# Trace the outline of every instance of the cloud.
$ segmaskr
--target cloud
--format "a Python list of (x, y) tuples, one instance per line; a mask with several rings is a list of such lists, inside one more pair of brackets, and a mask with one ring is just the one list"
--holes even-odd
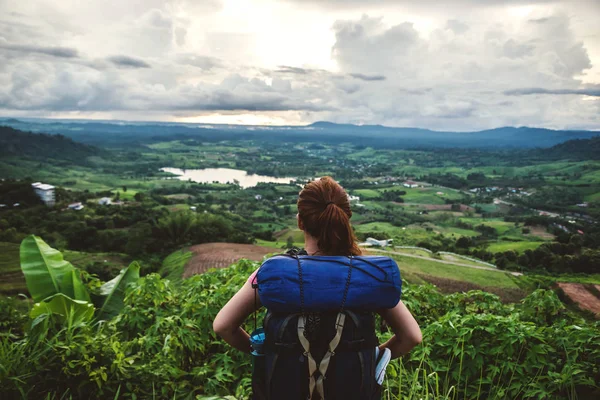
[[(577, 124), (600, 127), (600, 101), (596, 85), (598, 55), (593, 43), (595, 9), (571, 7), (571, 2), (557, 0), (548, 6), (536, 0), (519, 2), (456, 0), (451, 7), (440, 7), (436, 1), (380, 0), (322, 0), (305, 7), (306, 1), (289, 0), (284, 4), (270, 0), (249, 3), (233, 9), (228, 1), (152, 0), (130, 2), (123, 8), (120, 0), (92, 0), (82, 3), (72, 0), (33, 0), (22, 2), (0, 1), (0, 114), (22, 113), (28, 116), (73, 113), (106, 117), (136, 118), (145, 115), (147, 119), (214, 114), (230, 115), (239, 114), (294, 116), (294, 122), (321, 120), (338, 122), (469, 130), (508, 125), (526, 125), (558, 127)], [(316, 34), (306, 32), (314, 26)], [(356, 14), (369, 9), (368, 15)]]
[(31, 45), (15, 44), (14, 45), (8, 44), (0, 44), (0, 49), (23, 53), (36, 54), (42, 54), (60, 58), (76, 58), (80, 56), (76, 48), (62, 47), (47, 47)]
[(151, 65), (140, 59), (123, 55), (117, 55), (115, 56), (108, 57), (108, 60), (119, 67), (132, 68), (151, 68)]
[(386, 79), (386, 77), (382, 75), (368, 75), (360, 73), (350, 73), (349, 75), (354, 78), (359, 79), (365, 81), (382, 81)]
[(182, 54), (178, 54), (175, 58), (178, 63), (185, 65), (189, 65), (198, 68), (202, 70), (211, 70), (215, 68), (222, 67), (224, 66), (224, 62), (216, 57), (212, 57), (203, 55), (198, 55), (191, 53), (186, 53)]
[(578, 89), (556, 89), (534, 88), (524, 88), (508, 90), (504, 92), (504, 94), (513, 96), (526, 95), (540, 94), (559, 95), (580, 95), (596, 97), (600, 97), (600, 84), (599, 86), (590, 88)]
[(452, 7), (466, 7), (471, 8), (476, 7), (480, 8), (501, 5), (529, 6), (535, 4), (550, 4), (558, 2), (560, 0), (488, 0), (484, 1), (478, 0), (454, 0), (450, 1), (428, 0), (423, 0), (416, 2), (413, 0), (284, 0), (290, 3), (302, 4), (304, 6), (308, 4), (321, 8), (336, 8), (359, 9), (363, 10), (367, 7), (421, 7), (425, 8), (430, 7), (441, 7), (445, 8)]
[(446, 28), (450, 30), (456, 34), (462, 34), (468, 31), (470, 27), (466, 24), (458, 20), (454, 19), (449, 19), (446, 24)]
[(313, 72), (308, 69), (296, 67), (282, 65), (278, 67), (278, 69), (274, 72), (281, 73), (285, 73), (298, 74), (305, 75)]

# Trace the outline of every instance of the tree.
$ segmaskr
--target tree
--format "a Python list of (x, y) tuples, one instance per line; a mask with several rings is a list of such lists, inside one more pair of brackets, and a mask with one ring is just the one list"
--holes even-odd
[(471, 245), (472, 247), (472, 241), (469, 237), (463, 236), (461, 236), (456, 242), (456, 247), (461, 248), (469, 248)]
[(123, 192), (127, 192), (127, 187), (125, 185), (122, 187), (123, 191)]
[(195, 220), (195, 214), (188, 212), (178, 212), (176, 213), (172, 213), (165, 217), (159, 220), (157, 226), (162, 237), (169, 240), (174, 245), (178, 245), (185, 243), (194, 224)]
[(289, 248), (295, 247), (294, 246), (294, 241), (292, 236), (289, 236), (287, 239), (286, 247)]

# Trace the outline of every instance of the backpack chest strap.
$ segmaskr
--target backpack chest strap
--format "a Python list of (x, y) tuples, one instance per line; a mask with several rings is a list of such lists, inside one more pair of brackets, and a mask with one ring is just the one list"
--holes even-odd
[(318, 365), (316, 361), (310, 352), (310, 341), (305, 337), (304, 332), (307, 317), (303, 315), (298, 318), (298, 338), (304, 350), (304, 355), (308, 358), (309, 378), (309, 399), (312, 399), (315, 387), (321, 400), (325, 400), (324, 389), (324, 381), (331, 359), (335, 354), (335, 350), (340, 342), (344, 326), (345, 318), (345, 314), (340, 312), (337, 316), (335, 325), (336, 331), (335, 335), (328, 345), (328, 350)]

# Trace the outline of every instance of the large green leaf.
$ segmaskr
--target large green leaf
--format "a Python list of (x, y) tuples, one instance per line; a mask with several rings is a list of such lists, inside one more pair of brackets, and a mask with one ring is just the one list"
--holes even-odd
[(35, 304), (30, 312), (30, 316), (33, 320), (43, 314), (51, 314), (58, 318), (64, 322), (71, 318), (74, 323), (90, 321), (93, 317), (95, 309), (93, 305), (87, 301), (75, 300), (61, 293), (58, 293), (48, 298), (44, 301)]
[(20, 247), (20, 254), (21, 268), (25, 276), (27, 287), (34, 301), (39, 302), (50, 296), (61, 292), (60, 286), (64, 275), (69, 272), (75, 269), (68, 261), (64, 260), (61, 253), (47, 245), (41, 238), (31, 235), (23, 240)]
[(75, 269), (64, 274), (62, 280), (60, 287), (62, 293), (76, 300), (80, 300), (84, 301), (91, 302), (90, 296), (87, 289), (80, 279), (80, 272), (76, 269)]
[(139, 273), (140, 267), (137, 262), (133, 262), (126, 268), (120, 271), (119, 275), (110, 281), (102, 285), (100, 289), (100, 294), (103, 298), (102, 306), (98, 315), (98, 319), (109, 319), (117, 315), (123, 307), (126, 287), (129, 283), (136, 282), (139, 278)]

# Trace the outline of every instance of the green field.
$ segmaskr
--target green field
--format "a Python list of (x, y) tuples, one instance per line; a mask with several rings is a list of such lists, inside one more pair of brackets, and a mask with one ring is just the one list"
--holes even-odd
[(514, 251), (521, 253), (527, 250), (534, 250), (545, 242), (533, 241), (526, 241), (514, 242), (506, 241), (502, 242), (500, 241), (496, 243), (492, 243), (487, 246), (487, 250), (491, 252), (495, 252)]
[(410, 277), (419, 274), (472, 283), (484, 287), (491, 287), (513, 289), (520, 289), (515, 281), (517, 278), (506, 272), (500, 272), (490, 271), (473, 268), (442, 263), (405, 256), (389, 254), (397, 261), (401, 271), (410, 283)]
[(484, 225), (489, 226), (495, 229), (499, 235), (503, 235), (510, 231), (516, 231), (520, 232), (521, 227), (515, 227), (515, 224), (512, 222), (507, 222), (501, 219), (493, 219), (471, 218), (459, 218), (463, 222), (468, 223), (474, 226), (480, 225)]
[(129, 189), (127, 191), (119, 190), (113, 190), (112, 192), (114, 196), (118, 195), (120, 200), (134, 201), (134, 197), (138, 192), (137, 190), (133, 190)]

